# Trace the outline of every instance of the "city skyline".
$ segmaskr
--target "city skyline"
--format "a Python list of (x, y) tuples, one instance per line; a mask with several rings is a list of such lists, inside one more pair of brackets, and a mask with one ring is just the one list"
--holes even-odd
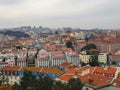
[(0, 13), (1, 11), (0, 18), (1, 22), (0, 23), (0, 28), (6, 28), (22, 26), (30, 25), (31, 26), (46, 26), (51, 28), (62, 27), (69, 27), (78, 28), (89, 29), (94, 28), (111, 29), (118, 29), (120, 25), (120, 17), (119, 19), (120, 13), (120, 7), (119, 5), (120, 1), (118, 0), (95, 0), (50, 0), (52, 1), (46, 0), (0, 0)]

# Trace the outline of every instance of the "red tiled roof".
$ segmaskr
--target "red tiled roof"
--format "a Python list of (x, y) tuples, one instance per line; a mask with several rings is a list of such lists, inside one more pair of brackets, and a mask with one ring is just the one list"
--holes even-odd
[(8, 64), (8, 62), (0, 62), (0, 64)]
[(104, 67), (96, 67), (95, 71), (93, 71), (100, 74), (104, 74), (102, 73), (107, 74), (115, 74), (115, 73), (117, 69), (112, 67), (102, 68)]
[(65, 58), (65, 56), (61, 55), (54, 55), (53, 58)]
[[(108, 70), (104, 70), (104, 68), (102, 67), (96, 67), (84, 66), (86, 67), (78, 68), (70, 69), (66, 71), (67, 72), (62, 75), (58, 77), (60, 79), (66, 81), (70, 80), (74, 75), (77, 75), (80, 79), (82, 82), (95, 86), (99, 87), (111, 84), (111, 82), (113, 78), (110, 77), (110, 78), (106, 76), (103, 76), (103, 74), (101, 74), (102, 73), (115, 74), (116, 70), (116, 68), (109, 67)], [(82, 75), (82, 72), (88, 69), (89, 69), (89, 72), (85, 74)], [(95, 74), (92, 72), (100, 72), (100, 74), (98, 73), (97, 75), (97, 73)]]
[(53, 54), (63, 54), (63, 52), (61, 51), (56, 52), (58, 51), (54, 52), (51, 53)]
[(20, 66), (8, 66), (4, 67), (0, 70), (8, 70), (19, 71), (19, 69), (22, 67)]
[(81, 81), (85, 82), (83, 83), (89, 83), (87, 84), (93, 85), (99, 87), (104, 86), (110, 84), (111, 84), (111, 82), (112, 78), (109, 78), (101, 75), (95, 74), (86, 74), (88, 75), (80, 76)]
[(67, 68), (67, 67), (71, 66), (71, 64), (67, 62), (62, 63), (60, 66), (65, 67)]
[(38, 72), (49, 73), (62, 74), (64, 72), (57, 68), (48, 68), (34, 67), (29, 67), (15, 66), (7, 66), (2, 68), (1, 69), (1, 70), (5, 70), (18, 71), (23, 71), (28, 70), (34, 72)]
[(59, 79), (66, 81), (68, 81), (75, 75), (73, 74), (65, 74), (60, 76), (59, 75)]
[(64, 72), (60, 70), (61, 69), (55, 68), (42, 68), (41, 72), (50, 73), (55, 73), (62, 74)]

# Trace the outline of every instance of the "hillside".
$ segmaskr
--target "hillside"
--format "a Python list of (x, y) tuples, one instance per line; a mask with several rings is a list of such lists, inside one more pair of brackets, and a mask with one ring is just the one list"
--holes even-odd
[(5, 35), (14, 36), (17, 38), (25, 37), (29, 37), (29, 35), (24, 32), (18, 31), (12, 31), (9, 30), (5, 31), (0, 31), (0, 33)]

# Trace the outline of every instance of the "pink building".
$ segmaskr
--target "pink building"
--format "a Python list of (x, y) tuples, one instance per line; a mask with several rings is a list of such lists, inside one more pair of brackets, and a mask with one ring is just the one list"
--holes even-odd
[(75, 43), (74, 47), (76, 51), (80, 51), (82, 47), (89, 43), (92, 43), (96, 45), (98, 50), (103, 53), (112, 53), (120, 49), (120, 39), (119, 38), (115, 38), (111, 36), (98, 36), (92, 39), (87, 42), (86, 41), (78, 42)]
[(44, 49), (47, 51), (55, 51), (56, 49), (56, 45), (54, 44), (46, 44), (43, 46), (43, 50)]

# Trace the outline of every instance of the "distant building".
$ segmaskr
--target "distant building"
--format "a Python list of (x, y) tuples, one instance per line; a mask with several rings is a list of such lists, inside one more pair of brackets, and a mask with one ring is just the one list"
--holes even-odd
[(84, 32), (80, 31), (78, 32), (72, 32), (71, 31), (70, 36), (73, 37), (78, 40), (84, 40), (85, 38), (86, 37)]
[(51, 55), (51, 59), (50, 57), (51, 61), (51, 65), (52, 67), (56, 67), (63, 63), (64, 62), (66, 62), (67, 61), (65, 56), (63, 52), (52, 52)]
[(70, 52), (66, 55), (67, 58), (67, 62), (71, 63), (75, 65), (79, 65), (80, 63), (80, 61), (79, 54), (78, 54), (75, 52)]
[(27, 66), (27, 51), (26, 53), (22, 52), (21, 52), (17, 54), (17, 58), (16, 63), (17, 66)]
[(47, 52), (45, 52), (47, 51), (43, 49), (41, 50), (40, 50), (37, 56), (37, 59), (35, 61), (35, 66), (40, 67), (50, 67), (50, 59)]
[(82, 48), (88, 44), (92, 43), (96, 45), (97, 49), (102, 53), (111, 53), (112, 51), (112, 53), (120, 49), (119, 45), (120, 47), (120, 39), (119, 38), (115, 38), (111, 36), (100, 36), (98, 37), (93, 38), (88, 41), (76, 41), (74, 44), (74, 46), (75, 50), (80, 52), (81, 48)]
[(9, 66), (8, 62), (0, 62), (0, 68), (2, 68), (8, 66)]
[[(108, 54), (106, 53), (99, 53), (98, 56), (98, 61), (99, 63), (103, 63), (106, 64), (108, 59)], [(81, 54), (80, 54), (80, 62), (89, 63), (90, 57), (93, 55)]]

